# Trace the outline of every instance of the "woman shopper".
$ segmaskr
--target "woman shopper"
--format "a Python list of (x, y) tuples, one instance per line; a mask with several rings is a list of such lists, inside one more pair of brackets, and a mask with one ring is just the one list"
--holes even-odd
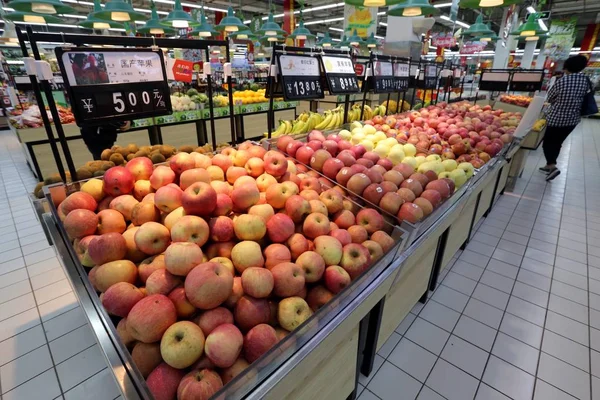
[(131, 125), (130, 121), (114, 123), (107, 123), (101, 126), (83, 127), (80, 129), (83, 140), (92, 155), (94, 160), (100, 160), (103, 150), (111, 148), (117, 140), (117, 131), (127, 131)]
[(577, 55), (566, 60), (564, 64), (564, 76), (556, 80), (556, 82), (550, 89), (547, 96), (547, 101), (550, 105), (550, 109), (547, 114), (547, 128), (543, 143), (543, 149), (546, 160), (546, 165), (539, 170), (548, 174), (546, 181), (551, 181), (559, 175), (560, 171), (556, 166), (562, 144), (569, 135), (579, 123), (581, 119), (581, 109), (584, 96), (593, 89), (589, 79), (581, 72), (586, 67), (588, 60), (585, 56)]

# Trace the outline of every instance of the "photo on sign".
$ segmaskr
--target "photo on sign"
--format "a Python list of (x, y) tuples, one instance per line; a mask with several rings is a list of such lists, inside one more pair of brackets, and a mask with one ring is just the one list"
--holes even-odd
[(104, 54), (91, 52), (89, 53), (68, 53), (71, 69), (77, 85), (102, 84), (110, 83), (109, 81)]

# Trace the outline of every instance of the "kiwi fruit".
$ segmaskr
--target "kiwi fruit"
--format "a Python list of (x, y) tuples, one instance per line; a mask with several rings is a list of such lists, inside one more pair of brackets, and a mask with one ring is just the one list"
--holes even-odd
[(182, 145), (184, 146), (180, 146), (178, 150), (179, 152), (183, 152), (190, 153), (194, 151), (194, 147), (190, 145)]
[(44, 185), (49, 185), (63, 182), (63, 181), (60, 175), (57, 173), (58, 174), (54, 174), (48, 177), (44, 180)]
[(78, 180), (82, 180), (89, 179), (93, 177), (93, 173), (91, 169), (86, 167), (82, 167), (76, 170), (77, 178)]
[(152, 151), (156, 150), (160, 150), (162, 147), (162, 145), (154, 145), (151, 147)]
[(135, 159), (135, 154), (131, 153), (127, 155), (126, 159), (127, 161), (131, 161), (134, 157)]
[(173, 146), (167, 145), (163, 145), (160, 150), (160, 153), (166, 158), (170, 157), (171, 156), (175, 153), (175, 149)]
[(102, 165), (101, 169), (105, 171), (115, 166), (115, 163), (112, 161), (107, 161)]
[(116, 165), (121, 165), (123, 164), (125, 160), (123, 155), (119, 153), (114, 153), (110, 158), (109, 162), (110, 161), (112, 162)]
[(145, 151), (142, 150), (138, 150), (134, 155), (134, 157), (148, 157), (149, 155), (149, 153)]
[(93, 177), (100, 177), (104, 175), (105, 171), (102, 170), (98, 170), (93, 173)]
[(155, 153), (150, 156), (151, 161), (155, 164), (165, 162), (165, 157), (160, 153)]
[(114, 152), (110, 149), (106, 149), (102, 151), (101, 156), (101, 160), (108, 161), (113, 153)]
[(152, 150), (152, 146), (141, 146), (138, 151), (143, 151), (148, 153), (149, 154)]
[(128, 149), (124, 147), (120, 147), (116, 150), (116, 154), (117, 153), (123, 156), (124, 159), (129, 153)]
[(44, 182), (38, 182), (36, 186), (35, 187), (34, 192), (33, 192), (35, 197), (39, 198), (43, 198), (43, 193), (42, 189), (44, 185)]
[(139, 147), (135, 144), (133, 143), (131, 143), (126, 146), (127, 151), (131, 154), (133, 154), (139, 151)]

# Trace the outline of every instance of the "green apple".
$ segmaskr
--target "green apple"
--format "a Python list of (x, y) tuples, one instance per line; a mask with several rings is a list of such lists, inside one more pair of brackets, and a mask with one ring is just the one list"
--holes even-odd
[(408, 143), (403, 146), (403, 147), (405, 155), (409, 157), (414, 157), (417, 151), (415, 146), (412, 144)]
[(369, 140), (365, 139), (361, 141), (360, 140), (360, 145), (362, 145), (365, 149), (367, 151), (371, 151), (373, 150), (375, 146), (373, 142)]
[(382, 141), (386, 139), (387, 139), (387, 137), (385, 133), (381, 131), (376, 131), (374, 135), (377, 141)]
[(474, 172), (474, 167), (471, 163), (467, 162), (463, 162), (459, 164), (457, 168), (463, 170), (465, 173), (467, 177), (467, 179), (473, 176)]
[(458, 165), (456, 161), (452, 159), (448, 159), (441, 162), (444, 167), (445, 171), (449, 171), (448, 172), (452, 171), (456, 169)]
[(455, 183), (456, 188), (460, 188), (467, 180), (467, 176), (464, 170), (457, 168), (449, 173), (450, 175), (450, 179), (452, 179)]
[(386, 157), (389, 153), (390, 149), (385, 143), (381, 143), (381, 142), (372, 150), (382, 158)]
[(432, 155), (428, 155), (426, 158), (427, 161), (441, 161), (441, 157), (437, 154), (430, 154)]
[(388, 159), (395, 165), (399, 164), (405, 157), (404, 151), (403, 150), (402, 145), (396, 145), (391, 148), (389, 153), (388, 154)]
[(338, 135), (343, 139), (348, 141), (351, 139), (352, 135), (350, 131), (343, 129), (345, 130), (341, 130)]
[(425, 156), (419, 156), (415, 157), (416, 162), (417, 166), (417, 167), (424, 163), (426, 159)]
[(450, 173), (450, 172), (445, 171), (443, 172), (442, 172), (438, 174), (438, 178), (441, 179), (447, 178), (452, 179)]
[(405, 150), (405, 157), (402, 161), (402, 163), (405, 163), (411, 165), (415, 170), (417, 167), (417, 162), (414, 156), (408, 156)]
[(351, 123), (350, 127), (352, 130), (356, 128), (363, 128), (363, 126), (360, 122), (356, 121), (355, 121)]

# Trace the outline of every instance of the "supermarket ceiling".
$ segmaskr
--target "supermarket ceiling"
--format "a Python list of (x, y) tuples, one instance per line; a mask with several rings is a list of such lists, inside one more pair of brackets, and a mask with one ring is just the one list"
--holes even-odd
[[(545, 5), (538, 7), (539, 0), (525, 0), (525, 4), (521, 7), (520, 16), (524, 17), (527, 13), (528, 6), (532, 6), (538, 11), (551, 11), (550, 21), (554, 18), (569, 16), (577, 16), (577, 38), (574, 46), (579, 46), (588, 24), (600, 21), (600, 0), (546, 0)], [(314, 33), (322, 33), (329, 32), (333, 38), (340, 38), (343, 24), (344, 1), (328, 0), (307, 0), (304, 5), (305, 10), (304, 17), (305, 24)], [(248, 0), (229, 1), (225, 0), (207, 0), (203, 2), (196, 0), (183, 0), (183, 5), (189, 9), (206, 7), (206, 15), (210, 21), (214, 23), (214, 13), (218, 11), (225, 11), (230, 4), (237, 11), (241, 7), (245, 20), (249, 21), (254, 16), (266, 16), (269, 10), (270, 1)], [(63, 0), (78, 10), (77, 16), (70, 14), (63, 17), (65, 23), (51, 26), (40, 26), (38, 30), (61, 31), (70, 32), (74, 31), (70, 26), (82, 19), (91, 11), (93, 5), (92, 0)], [(431, 0), (432, 4), (441, 11), (441, 15), (436, 18), (436, 23), (433, 29), (440, 31), (449, 31), (452, 27), (452, 22), (443, 19), (449, 15), (451, 0)], [(503, 12), (503, 8), (489, 8), (484, 10), (485, 21), (492, 23), (493, 29), (497, 31), (500, 25)], [(466, 24), (472, 24), (480, 13), (479, 10), (459, 9), (458, 20)], [(171, 9), (174, 2), (170, 0), (154, 0), (161, 18), (166, 16)], [(385, 37), (386, 13), (387, 7), (379, 8), (377, 36)], [(271, 4), (275, 11), (276, 22), (283, 23), (283, 0), (272, 0)], [(134, 8), (140, 11), (150, 12), (150, 0), (133, 0)], [(10, 11), (10, 2), (4, 1), (4, 10)], [(300, 9), (300, 2), (296, 2), (295, 7), (297, 14)]]

